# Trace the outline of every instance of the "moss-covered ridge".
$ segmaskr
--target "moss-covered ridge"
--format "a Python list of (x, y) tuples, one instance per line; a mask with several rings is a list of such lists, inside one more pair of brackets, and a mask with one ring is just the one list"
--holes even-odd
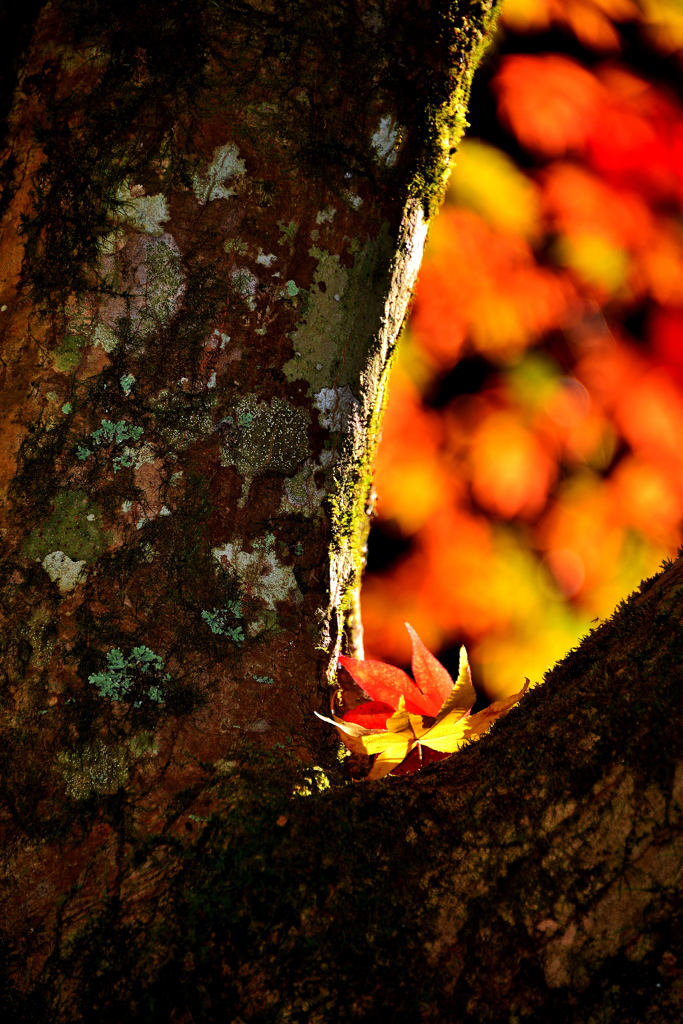
[(680, 622), (683, 570), (680, 562), (647, 584), (574, 651), (483, 740), (433, 769), (372, 786), (345, 784), (282, 758), (270, 761), (257, 751), (237, 747), (210, 786), (216, 813), (197, 813), (198, 793), (180, 795), (175, 814), (193, 839), (188, 845), (164, 834), (137, 847), (134, 877), (156, 879), (159, 908), (145, 921), (125, 909), (134, 895), (125, 873), (86, 928), (68, 935), (69, 908), (78, 898), (78, 885), (65, 895), (54, 950), (27, 997), (6, 993), (21, 1021), (38, 1012), (42, 1019), (73, 1020), (96, 1009), (103, 1021), (174, 1019), (276, 1022), (416, 1020), (508, 1024), (511, 1020), (581, 1022), (677, 1021), (683, 1005), (675, 971), (667, 967), (683, 954), (683, 919), (678, 898), (683, 797), (680, 666), (683, 644)]

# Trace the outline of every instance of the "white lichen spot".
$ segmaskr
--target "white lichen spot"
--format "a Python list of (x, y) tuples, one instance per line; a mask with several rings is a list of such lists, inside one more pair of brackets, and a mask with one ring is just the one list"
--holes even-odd
[(319, 224), (330, 222), (333, 218), (335, 216), (336, 210), (333, 206), (329, 205), (319, 211), (316, 217), (316, 223)]
[(341, 193), (343, 198), (354, 210), (359, 210), (363, 203), (363, 199), (359, 196), (348, 189), (343, 189)]
[(109, 220), (117, 225), (114, 231), (106, 235), (100, 243), (100, 251), (105, 255), (112, 255), (125, 245), (125, 235), (124, 226), (144, 234), (159, 236), (165, 231), (161, 225), (171, 219), (166, 199), (161, 193), (146, 197), (144, 187), (139, 184), (131, 186), (128, 180), (119, 187), (116, 196), (116, 208), (109, 213)]
[(171, 511), (164, 505), (162, 505), (159, 511), (159, 515), (162, 516), (167, 516), (171, 515)]
[(313, 406), (320, 411), (319, 420), (322, 427), (335, 433), (349, 433), (361, 427), (360, 414), (360, 404), (353, 394), (349, 385), (333, 388), (323, 388), (315, 394)]
[(246, 731), (251, 732), (260, 733), (264, 733), (270, 730), (271, 727), (269, 722), (264, 719), (259, 719), (250, 725), (246, 727)]
[(101, 348), (108, 354), (115, 350), (119, 343), (119, 339), (112, 329), (106, 323), (98, 322), (92, 336), (92, 346)]
[(270, 268), (277, 258), (275, 254), (264, 254), (261, 248), (256, 258), (256, 262), (268, 268)]
[(62, 551), (53, 551), (44, 558), (41, 564), (51, 580), (55, 583), (62, 594), (72, 591), (83, 579), (87, 564), (85, 560), (74, 561)]
[(385, 115), (380, 120), (378, 129), (372, 134), (372, 144), (378, 159), (389, 167), (395, 166), (398, 158), (400, 135), (399, 127), (391, 115)]
[(120, 220), (139, 232), (159, 236), (165, 233), (162, 224), (170, 220), (170, 215), (165, 197), (161, 194), (150, 196), (145, 196), (143, 187), (139, 185), (131, 187), (124, 185), (117, 194), (117, 199), (125, 204), (119, 216)]
[(243, 592), (263, 601), (269, 609), (275, 610), (277, 602), (291, 600), (299, 603), (302, 599), (292, 567), (278, 562), (275, 550), (275, 539), (273, 534), (267, 534), (263, 540), (253, 542), (251, 552), (247, 552), (237, 546), (229, 543), (212, 550), (213, 557), (226, 568), (236, 573), (240, 580)]
[(207, 389), (212, 389), (216, 387), (216, 372), (214, 371), (211, 375), (207, 383)]
[(243, 267), (234, 268), (231, 274), (233, 287), (237, 293), (244, 301), (250, 310), (254, 311), (256, 307), (256, 300), (255, 298), (258, 285), (258, 278), (247, 269)]
[(238, 157), (239, 152), (238, 147), (233, 143), (229, 142), (225, 145), (214, 149), (213, 159), (201, 176), (196, 172), (193, 176), (193, 189), (198, 201), (202, 205), (216, 199), (227, 199), (234, 195), (234, 189), (226, 187), (228, 179), (246, 174), (246, 163)]

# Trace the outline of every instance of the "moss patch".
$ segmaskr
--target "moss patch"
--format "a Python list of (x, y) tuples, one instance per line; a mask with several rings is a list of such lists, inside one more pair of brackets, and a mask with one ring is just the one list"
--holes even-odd
[(65, 491), (57, 495), (54, 501), (54, 511), (47, 521), (33, 530), (24, 544), (22, 552), (26, 558), (43, 560), (48, 554), (57, 551), (63, 552), (74, 562), (81, 561), (92, 562), (103, 552), (106, 542), (106, 535), (102, 527), (98, 509), (89, 499), (84, 490)]
[(69, 373), (76, 369), (80, 362), (82, 357), (82, 350), (86, 341), (84, 337), (72, 334), (67, 334), (63, 339), (59, 347), (54, 354), (54, 362), (56, 369), (62, 372)]
[(76, 751), (62, 751), (57, 758), (57, 764), (66, 784), (66, 794), (74, 799), (85, 799), (94, 793), (102, 795), (116, 793), (129, 779), (129, 754), (124, 746), (108, 746), (99, 740)]

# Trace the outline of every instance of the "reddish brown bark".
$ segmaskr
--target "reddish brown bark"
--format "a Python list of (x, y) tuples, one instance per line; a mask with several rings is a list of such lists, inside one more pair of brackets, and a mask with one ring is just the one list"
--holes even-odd
[(19, 71), (5, 139), (0, 247), (2, 608), (2, 777), (8, 941), (31, 935), (27, 982), (39, 976), (59, 919), (73, 936), (108, 894), (127, 892), (143, 916), (161, 875), (166, 886), (175, 869), (132, 870), (140, 849), (151, 839), (187, 840), (189, 825), (224, 806), (213, 785), (246, 746), (339, 772), (335, 737), (312, 714), (326, 703), (339, 649), (360, 649), (354, 610), (370, 510), (370, 475), (388, 369), (419, 263), (428, 218), (439, 198), (451, 151), (462, 130), (468, 85), (491, 15), (487, 4), (389, 3), (158, 3), (107, 5), (64, 0), (43, 7)]

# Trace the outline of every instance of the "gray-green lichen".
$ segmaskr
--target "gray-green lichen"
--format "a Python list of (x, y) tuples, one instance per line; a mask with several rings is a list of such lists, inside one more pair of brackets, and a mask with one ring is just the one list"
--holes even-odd
[(119, 339), (115, 333), (109, 325), (100, 321), (95, 326), (92, 336), (92, 343), (94, 347), (101, 347), (108, 355), (118, 347)]
[(379, 126), (372, 136), (372, 144), (378, 160), (389, 167), (394, 167), (397, 161), (400, 149), (401, 137), (400, 129), (392, 115), (385, 115), (380, 120)]
[(367, 241), (356, 257), (353, 268), (349, 271), (341, 265), (339, 256), (312, 246), (308, 253), (318, 260), (304, 314), (291, 336), (295, 355), (282, 368), (288, 380), (307, 380), (313, 391), (346, 384), (357, 390), (367, 355), (367, 343), (380, 319), (388, 284), (388, 275), (393, 249), (386, 222), (376, 239)]
[(119, 339), (111, 325), (98, 318), (97, 312), (91, 309), (82, 301), (77, 301), (69, 312), (69, 331), (65, 336), (53, 357), (57, 370), (70, 373), (80, 364), (85, 346), (90, 345), (101, 348), (109, 355), (119, 346)]
[(215, 608), (211, 610), (202, 610), (201, 614), (203, 619), (211, 630), (213, 634), (227, 637), (239, 644), (243, 642), (244, 636), (241, 624), (230, 624), (230, 620), (242, 619), (241, 601), (228, 601), (225, 608)]
[(233, 253), (240, 256), (246, 256), (249, 250), (248, 244), (239, 238), (225, 240), (224, 247), (225, 253)]
[(340, 387), (324, 388), (316, 393), (313, 404), (319, 411), (320, 426), (334, 433), (349, 433), (360, 427), (360, 404), (347, 384)]
[(105, 548), (107, 538), (101, 524), (99, 510), (90, 501), (86, 493), (80, 490), (60, 492), (54, 499), (54, 512), (47, 521), (33, 529), (23, 547), (23, 554), (28, 558), (43, 561), (47, 556), (58, 553), (75, 562), (93, 562)]
[(258, 284), (258, 279), (248, 268), (242, 267), (237, 267), (233, 269), (231, 276), (233, 287), (236, 293), (240, 296), (251, 311), (254, 311), (256, 307), (256, 295)]
[(241, 399), (237, 405), (234, 418), (230, 418), (228, 435), (221, 446), (221, 465), (234, 465), (244, 480), (241, 503), (246, 502), (251, 482), (258, 475), (268, 472), (292, 475), (310, 454), (307, 429), (310, 422), (309, 412), (275, 396), (269, 403), (257, 399), (253, 393)]
[[(317, 487), (315, 476), (316, 472), (323, 470), (323, 466), (315, 463), (312, 459), (307, 459), (300, 471), (291, 477), (286, 478), (284, 482), (284, 492), (281, 499), (280, 512), (284, 514), (291, 513), (299, 513), (308, 518), (318, 515), (321, 509), (321, 505), (327, 494), (327, 487)], [(331, 454), (323, 451), (323, 456)]]
[(341, 192), (342, 197), (352, 209), (358, 211), (363, 204), (363, 200), (360, 196), (348, 189), (342, 189)]
[(246, 166), (244, 161), (238, 157), (239, 152), (238, 147), (233, 143), (229, 142), (223, 146), (215, 147), (212, 161), (201, 175), (196, 172), (193, 176), (193, 189), (198, 201), (202, 205), (216, 199), (227, 199), (234, 195), (234, 189), (226, 187), (228, 179), (246, 174)]
[(122, 186), (117, 195), (117, 200), (123, 204), (117, 218), (122, 223), (140, 232), (160, 236), (165, 232), (161, 225), (170, 219), (170, 215), (165, 197), (161, 193), (150, 196), (144, 195), (144, 189), (139, 184), (132, 187), (127, 184)]
[[(164, 663), (161, 657), (144, 644), (133, 648), (130, 654), (126, 657), (119, 648), (113, 648), (107, 654), (107, 666), (105, 671), (91, 674), (87, 682), (97, 688), (99, 695), (118, 702), (125, 699), (134, 688), (136, 677), (144, 676), (144, 685), (142, 694), (138, 688), (137, 697), (143, 696), (156, 703), (162, 703), (164, 698), (163, 690), (159, 683), (170, 681), (170, 674), (163, 672)], [(136, 706), (141, 705), (138, 699)]]
[(82, 461), (87, 460), (93, 453), (93, 449), (101, 445), (109, 449), (115, 474), (122, 467), (129, 468), (135, 464), (135, 455), (132, 448), (124, 442), (130, 441), (136, 444), (140, 439), (144, 431), (142, 427), (129, 424), (123, 420), (116, 422), (103, 419), (99, 428), (91, 432), (90, 439), (91, 447), (79, 443), (77, 449), (77, 457)]
[(183, 268), (181, 254), (175, 239), (170, 234), (165, 234), (160, 237), (146, 240), (144, 257), (138, 270), (139, 294), (145, 298), (139, 311), (141, 334), (145, 336), (168, 324), (175, 314), (185, 290), (185, 272)]
[(331, 222), (335, 215), (336, 211), (335, 207), (328, 205), (317, 213), (316, 220), (316, 224), (321, 224)]

